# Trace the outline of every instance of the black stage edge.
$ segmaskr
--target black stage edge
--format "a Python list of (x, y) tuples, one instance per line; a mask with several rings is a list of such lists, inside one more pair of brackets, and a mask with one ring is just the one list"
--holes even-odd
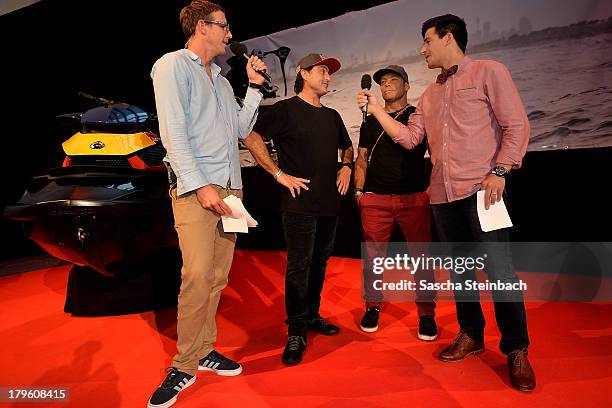
[(69, 273), (64, 311), (75, 316), (109, 316), (136, 313), (176, 306), (180, 284), (180, 272), (181, 262), (179, 249), (170, 249), (149, 255), (146, 260), (123, 265), (118, 273), (111, 277), (105, 276), (88, 267), (73, 266)]

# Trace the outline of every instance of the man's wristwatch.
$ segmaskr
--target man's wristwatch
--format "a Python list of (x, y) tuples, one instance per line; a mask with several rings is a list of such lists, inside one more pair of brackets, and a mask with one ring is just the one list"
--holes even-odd
[(491, 170), (491, 174), (493, 174), (499, 177), (504, 178), (509, 174), (509, 170), (507, 169), (503, 166), (496, 166)]
[(347, 166), (345, 167), (349, 167), (349, 169), (353, 170), (354, 168), (354, 163), (350, 162), (343, 162), (342, 165), (342, 167)]
[(361, 196), (363, 194), (363, 190), (359, 188), (355, 188), (354, 192), (354, 196)]
[(258, 84), (253, 82), (249, 82), (249, 87), (253, 88), (259, 91), (263, 88), (263, 86), (262, 84)]

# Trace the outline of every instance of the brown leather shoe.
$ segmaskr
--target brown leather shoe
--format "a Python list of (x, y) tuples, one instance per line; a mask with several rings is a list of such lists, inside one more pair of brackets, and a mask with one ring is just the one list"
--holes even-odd
[(526, 392), (533, 391), (536, 384), (535, 374), (531, 366), (527, 357), (527, 349), (517, 350), (510, 353), (507, 357), (509, 371), (510, 381), (513, 387), (521, 391)]
[(440, 360), (446, 362), (455, 362), (460, 361), (470, 355), (476, 355), (484, 352), (484, 340), (473, 340), (464, 332), (460, 332), (453, 343), (440, 352), (439, 357)]

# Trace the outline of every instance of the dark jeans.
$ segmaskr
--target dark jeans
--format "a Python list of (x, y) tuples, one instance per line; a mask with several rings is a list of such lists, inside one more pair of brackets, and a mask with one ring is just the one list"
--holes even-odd
[[(453, 256), (462, 256), (478, 247), (485, 250), (487, 254), (485, 269), (490, 281), (519, 282), (512, 264), (508, 230), (504, 229), (487, 232), (483, 232), (480, 226), (477, 211), (476, 194), (464, 199), (448, 203), (432, 205), (433, 213), (440, 241), (452, 243)], [(506, 354), (514, 350), (525, 348), (529, 345), (526, 316), (522, 292), (493, 291), (494, 310), (498, 327), (501, 333), (500, 350)], [(464, 291), (460, 293), (456, 291), (455, 296), (457, 315), (460, 329), (474, 339), (482, 339), (484, 334), (485, 321), (479, 299), (478, 291), (469, 295)], [(475, 279), (475, 271), (459, 274), (450, 271), (453, 282), (462, 282), (468, 279)]]
[(287, 316), (288, 334), (306, 336), (308, 320), (318, 315), (327, 262), (333, 249), (336, 229), (338, 218), (334, 216), (315, 216), (283, 212), (282, 219), (285, 238), (287, 246), (287, 266), (285, 280), (285, 304)]

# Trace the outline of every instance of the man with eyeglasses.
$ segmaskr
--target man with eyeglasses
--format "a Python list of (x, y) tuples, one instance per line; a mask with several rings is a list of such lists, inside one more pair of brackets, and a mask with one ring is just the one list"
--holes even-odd
[(206, 19), (201, 21), (203, 21), (206, 23), (217, 25), (221, 27), (226, 33), (229, 33), (231, 30), (228, 22), (219, 20), (215, 20)]
[(228, 42), (232, 37), (223, 9), (217, 4), (201, 0), (194, 0), (180, 12), (180, 22), (187, 41), (186, 48), (162, 56), (154, 65), (152, 73), (161, 139), (167, 151), (166, 160), (171, 181), (170, 193), (182, 257), (182, 282), (178, 301), (177, 336), (177, 352), (163, 382), (149, 400), (148, 407), (168, 407), (174, 404), (180, 391), (194, 383), (198, 370), (207, 370), (223, 376), (235, 376), (242, 372), (241, 365), (215, 351), (213, 345), (216, 339), (215, 316), (222, 289), (226, 287), (237, 234), (223, 232), (221, 216), (231, 214), (231, 210), (223, 199), (231, 194), (242, 198), (238, 138), (247, 137), (256, 119), (258, 106), (262, 97), (259, 90), (265, 79), (255, 71), (266, 70), (265, 64), (255, 56), (249, 58), (245, 68), (251, 85), (241, 108), (237, 103), (230, 84), (220, 73), (220, 68), (213, 62), (214, 58), (225, 53)]

